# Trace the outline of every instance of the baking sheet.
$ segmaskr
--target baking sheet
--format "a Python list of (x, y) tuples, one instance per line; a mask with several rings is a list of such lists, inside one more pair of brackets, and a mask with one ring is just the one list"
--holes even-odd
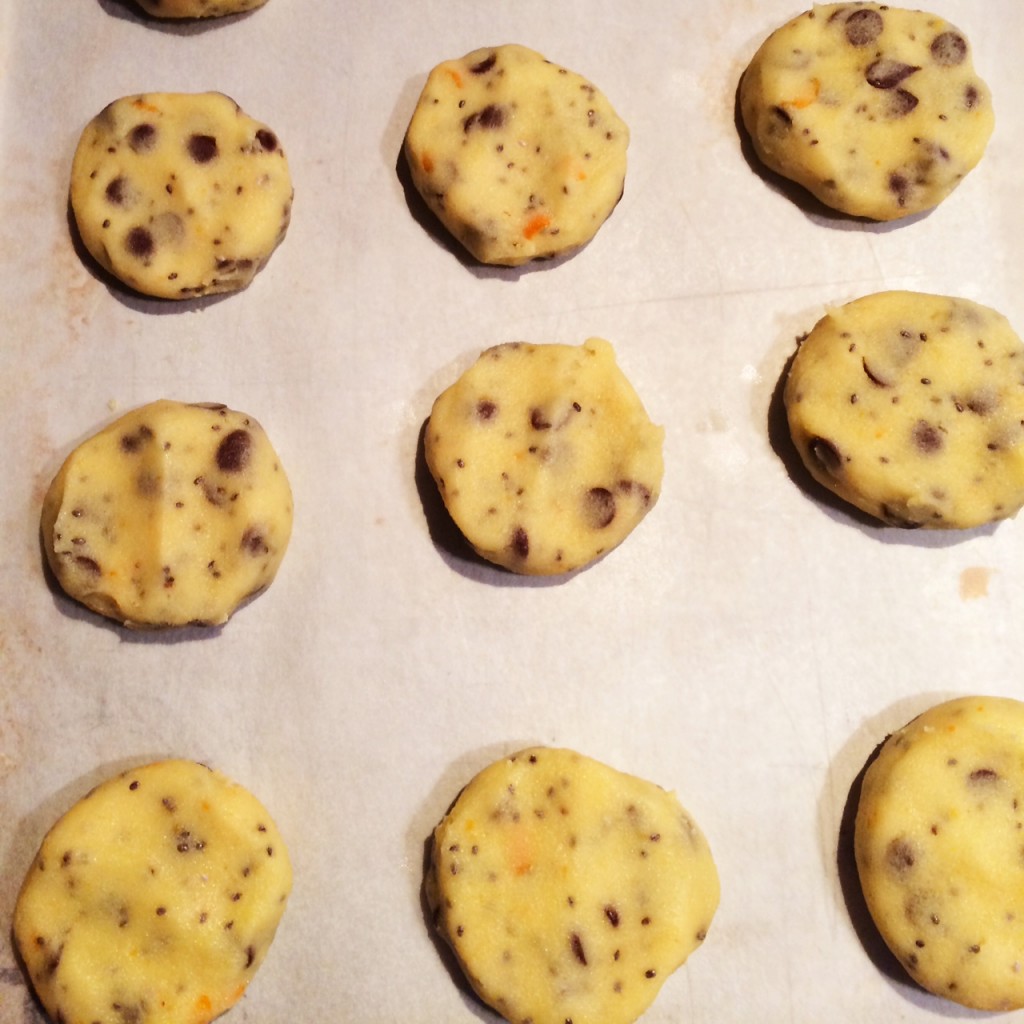
[[(0, 1024), (40, 1020), (10, 946), (8, 925), (19, 884), (48, 825), (95, 783), (124, 767), (169, 754), (204, 760), (244, 783), (268, 805), (290, 844), (296, 889), (269, 958), (230, 1020), (431, 1024), (497, 1020), (474, 999), (429, 934), (420, 898), (425, 840), (461, 785), (490, 760), (532, 743), (568, 746), (675, 790), (708, 835), (722, 877), (723, 899), (706, 943), (665, 985), (645, 1022), (929, 1020), (980, 1017), (911, 987), (865, 922), (848, 855), (849, 801), (864, 763), (885, 734), (940, 698), (974, 692), (1021, 696), (1024, 522), (948, 536), (871, 527), (820, 497), (795, 469), (780, 431), (778, 382), (796, 341), (830, 305), (890, 286), (961, 295), (998, 308), (1024, 331), (1020, 170), (1024, 163), (1024, 18), (1018, 0), (934, 0), (930, 7), (967, 30), (997, 106), (997, 129), (982, 163), (934, 213), (887, 227), (831, 218), (750, 164), (734, 123), (737, 77), (763, 36), (801, 9), (788, 0), (697, 3), (521, 0), (514, 4), (273, 0), (259, 12), (206, 25), (165, 26), (142, 19), (127, 0), (13, 1), (1, 7), (0, 426), (2, 438), (0, 597)], [(276, 584), (217, 632), (133, 634), (78, 609), (45, 581), (37, 523), (42, 492), (70, 448), (124, 410), (160, 397), (224, 402), (263, 421), (289, 473), (297, 503), (294, 539)], [(423, 470), (418, 439), (432, 400), (487, 345), (515, 339), (575, 343), (606, 336), (654, 418), (666, 426), (666, 481), (661, 501), (627, 543), (588, 570), (561, 581), (518, 579), (467, 559)], [(596, 81), (633, 130), (625, 198), (593, 242), (572, 260), (521, 271), (469, 267), (410, 199), (397, 170), (401, 137), (429, 67), (477, 46), (520, 41)], [(224, 90), (277, 131), (288, 152), (297, 192), (289, 237), (245, 294), (175, 306), (114, 289), (74, 248), (65, 200), (70, 159), (83, 124), (113, 98), (138, 91)]]

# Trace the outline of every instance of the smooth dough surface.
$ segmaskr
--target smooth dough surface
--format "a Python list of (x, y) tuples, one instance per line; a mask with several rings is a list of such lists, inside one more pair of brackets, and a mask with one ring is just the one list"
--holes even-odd
[(935, 14), (870, 3), (841, 3), (816, 6), (775, 31), (758, 50), (740, 81), (740, 113), (760, 160), (769, 168), (805, 187), (826, 205), (851, 215), (886, 221), (925, 211), (941, 202), (981, 159), (995, 122), (989, 90), (975, 71), (967, 35)]
[(126, 96), (111, 103), (85, 127), (77, 147), (71, 170), (70, 201), (83, 244), (102, 267), (139, 293), (167, 299), (183, 299), (245, 288), (283, 239), (290, 220), (293, 190), (287, 159), (278, 136), (269, 127), (247, 115), (230, 97), (213, 93), (156, 93)]
[(467, 785), (434, 833), (427, 891), (440, 933), (450, 944), (477, 995), (514, 1024), (630, 1024), (650, 1006), (666, 979), (704, 941), (719, 901), (719, 878), (705, 837), (671, 792), (569, 750), (536, 747), (493, 763)]
[(435, 401), (425, 433), (425, 457), (451, 517), (478, 554), (515, 572), (534, 575), (564, 574), (587, 564), (623, 541), (658, 500), (663, 474), (663, 428), (653, 425), (637, 394), (617, 365), (611, 343), (594, 337), (581, 346), (508, 343), (491, 348)]
[(1024, 1007), (1024, 703), (1007, 698), (967, 697), (936, 705), (890, 736), (865, 774), (855, 826), (856, 860), (867, 906), (883, 938), (912, 977), (927, 990), (975, 1009), (1002, 1011)]
[(830, 311), (800, 344), (786, 380), (784, 399), (794, 444), (813, 477), (848, 502), (891, 525), (907, 527), (970, 528), (1014, 516), (1024, 503), (1024, 346), (1005, 318), (992, 309), (964, 299), (909, 292), (885, 292), (866, 296)]
[(135, 0), (142, 9), (155, 17), (171, 19), (216, 17), (246, 12), (262, 6), (268, 0)]
[(94, 611), (132, 626), (147, 627), (223, 624), (242, 601), (270, 585), (284, 557), (292, 529), (292, 495), (285, 472), (263, 428), (252, 417), (216, 404), (196, 405), (160, 400), (129, 412), (77, 447), (67, 458), (44, 496), (41, 534), (49, 563), (65, 592)]
[(414, 112), (405, 138), (405, 151), (415, 188), (449, 231), (482, 263), (512, 266), (573, 251), (591, 240), (617, 204), (623, 192), (629, 131), (604, 95), (590, 81), (525, 47), (509, 44), (475, 50), (460, 59), (446, 61), (431, 71)]
[(47, 834), (22, 886), (15, 910), (13, 934), (33, 986), (52, 1020), (69, 1024), (205, 1024), (237, 1002), (266, 956), (291, 890), (292, 874), (287, 848), (268, 812), (252, 794), (216, 771), (190, 761), (168, 760), (129, 770), (99, 785), (64, 815)]

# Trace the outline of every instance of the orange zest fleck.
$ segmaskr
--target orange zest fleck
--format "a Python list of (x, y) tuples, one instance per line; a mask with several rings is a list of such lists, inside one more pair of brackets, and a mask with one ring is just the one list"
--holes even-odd
[(201, 994), (196, 1001), (196, 1010), (202, 1012), (209, 1012), (212, 1008), (212, 1002), (209, 996), (205, 994)]
[(514, 876), (520, 877), (530, 872), (532, 868), (531, 839), (525, 829), (519, 828), (513, 830), (510, 840), (510, 852), (511, 869)]
[(809, 106), (816, 101), (820, 93), (821, 84), (818, 78), (811, 78), (811, 90), (810, 94), (806, 94), (789, 101), (787, 105), (792, 106), (798, 109), (803, 109)]
[(531, 217), (524, 227), (523, 232), (523, 236), (528, 240), (533, 238), (541, 231), (550, 225), (551, 221), (547, 215), (538, 213)]
[(445, 67), (445, 73), (450, 76), (457, 88), (462, 88), (462, 78), (459, 72), (455, 68), (449, 67)]
[(140, 98), (135, 100), (134, 100), (132, 105), (138, 109), (151, 113), (160, 113), (160, 109), (156, 106), (145, 102)]
[(430, 174), (434, 169), (434, 162), (430, 154), (424, 153), (421, 158), (421, 167), (425, 173)]

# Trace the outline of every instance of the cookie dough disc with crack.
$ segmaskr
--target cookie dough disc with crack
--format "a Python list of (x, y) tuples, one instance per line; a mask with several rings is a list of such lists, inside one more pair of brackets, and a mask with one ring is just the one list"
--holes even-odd
[(187, 760), (167, 760), (129, 770), (99, 785), (69, 810), (46, 835), (23, 884), (15, 909), (13, 936), (32, 984), (51, 1020), (88, 1024), (205, 1024), (237, 1002), (263, 962), (283, 914), (293, 879), (286, 845), (267, 811), (251, 793), (219, 772)]
[(871, 3), (841, 3), (816, 6), (775, 31), (760, 47), (743, 76), (740, 88), (741, 116), (759, 158), (770, 169), (804, 186), (826, 205), (851, 215), (886, 221), (931, 209), (944, 199), (981, 159), (995, 122), (989, 90), (975, 71), (967, 35), (937, 15)]
[(268, 0), (136, 0), (139, 6), (146, 12), (155, 17), (167, 19), (176, 19), (218, 17), (246, 12), (262, 6)]
[(1007, 698), (967, 697), (936, 705), (890, 736), (864, 776), (855, 825), (856, 864), (869, 911), (887, 945), (917, 983), (933, 993), (980, 1010), (1005, 1011), (1024, 1006), (1024, 703)]
[(663, 428), (653, 425), (636, 392), (617, 365), (611, 343), (594, 337), (581, 346), (508, 343), (491, 348), (435, 401), (425, 433), (425, 458), (453, 520), (480, 556), (516, 572), (532, 575), (560, 574), (582, 567), (622, 542), (654, 505), (661, 491)]
[(221, 405), (194, 405), (161, 400), (131, 411), (77, 447), (67, 458), (44, 496), (41, 527), (44, 550), (55, 576), (68, 595), (101, 614), (133, 627), (216, 625), (224, 623), (243, 600), (271, 585), (284, 556), (292, 529), (292, 495), (285, 472), (263, 428), (254, 418)]
[(440, 934), (450, 945), (478, 996), (514, 1024), (631, 1024), (651, 1005), (667, 978), (703, 943), (719, 902), (719, 878), (709, 847), (699, 828), (672, 793), (570, 750), (536, 747), (493, 763), (468, 784), (434, 832), (426, 889)]
[(992, 309), (964, 299), (893, 290), (866, 296), (830, 311), (802, 341), (788, 373), (783, 397), (794, 444), (812, 476), (840, 497), (887, 524), (904, 527), (969, 528), (1014, 516), (1024, 504), (1024, 346), (1005, 318)]
[(155, 93), (124, 97), (111, 103), (84, 128), (71, 169), (70, 201), (82, 242), (97, 262), (125, 284), (143, 294), (172, 300), (238, 290), (248, 285), (284, 237), (290, 220), (293, 190), (288, 164), (279, 138), (269, 127), (245, 114), (234, 100), (220, 93), (187, 94)]
[(447, 61), (432, 69), (411, 119), (404, 147), (414, 186), (447, 229), (482, 263), (513, 266), (574, 251), (590, 240), (615, 208), (623, 192), (629, 131), (602, 92), (582, 76), (556, 64), (524, 46), (509, 44), (475, 50), (460, 59)]

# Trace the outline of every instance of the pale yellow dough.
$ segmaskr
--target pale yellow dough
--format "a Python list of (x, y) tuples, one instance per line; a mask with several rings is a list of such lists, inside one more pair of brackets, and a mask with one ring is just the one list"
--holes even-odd
[(71, 169), (70, 200), (82, 242), (99, 264), (128, 286), (141, 293), (167, 299), (183, 299), (241, 289), (248, 285), (283, 239), (290, 220), (293, 189), (285, 152), (275, 131), (244, 113), (235, 101), (220, 93), (152, 93), (124, 97), (111, 103), (84, 128)]
[(658, 500), (663, 475), (662, 428), (653, 424), (631, 384), (617, 366), (611, 344), (594, 337), (581, 346), (510, 343), (491, 348), (435, 401), (425, 433), (425, 458), (453, 520), (480, 556), (516, 572), (533, 575), (559, 574), (583, 567), (624, 540)]
[(172, 19), (217, 17), (245, 12), (261, 7), (268, 0), (136, 0), (139, 6), (148, 13), (159, 18)]
[(977, 1010), (1004, 1011), (1024, 1007), (1024, 703), (1007, 698), (967, 697), (936, 705), (890, 736), (864, 776), (855, 827), (855, 857), (867, 906), (885, 942), (915, 980), (931, 992)]
[(170, 760), (142, 766), (104, 782), (75, 804), (48, 832), (22, 886), (14, 914), (13, 936), (37, 995), (53, 1021), (68, 1024), (205, 1024), (229, 1008), (242, 996), (267, 954), (291, 890), (292, 874), (287, 848), (268, 812), (253, 795), (218, 772), (190, 761)]
[(1014, 516), (1024, 504), (1024, 345), (1003, 316), (989, 308), (964, 299), (901, 291), (872, 294), (831, 310), (802, 341), (788, 373), (783, 397), (794, 444), (812, 476), (839, 496), (873, 516), (895, 526), (957, 529), (974, 527)]
[(292, 495), (285, 472), (264, 430), (252, 417), (219, 405), (190, 405), (162, 399), (128, 413), (80, 445), (68, 457), (47, 491), (42, 512), (42, 538), (48, 561), (64, 591), (93, 610), (131, 626), (146, 627), (223, 624), (242, 601), (270, 585), (284, 557), (292, 529)]
[(434, 833), (427, 891), (441, 935), (449, 942), (476, 994), (514, 1024), (630, 1024), (651, 1005), (665, 981), (705, 939), (719, 900), (719, 877), (705, 837), (671, 792), (569, 750), (535, 747), (494, 763), (469, 782)]
[(981, 159), (995, 123), (989, 90), (974, 69), (970, 45), (965, 34), (936, 14), (871, 3), (819, 4), (775, 31), (760, 47), (743, 76), (740, 88), (740, 113), (760, 160), (768, 167), (805, 187), (826, 205), (849, 214), (886, 222), (932, 208), (944, 199)]
[(482, 263), (513, 266), (570, 252), (590, 241), (623, 195), (629, 130), (603, 94), (585, 78), (518, 44), (481, 48), (459, 59), (446, 61), (431, 71), (413, 114), (405, 141), (405, 152), (416, 189), (447, 229)]

